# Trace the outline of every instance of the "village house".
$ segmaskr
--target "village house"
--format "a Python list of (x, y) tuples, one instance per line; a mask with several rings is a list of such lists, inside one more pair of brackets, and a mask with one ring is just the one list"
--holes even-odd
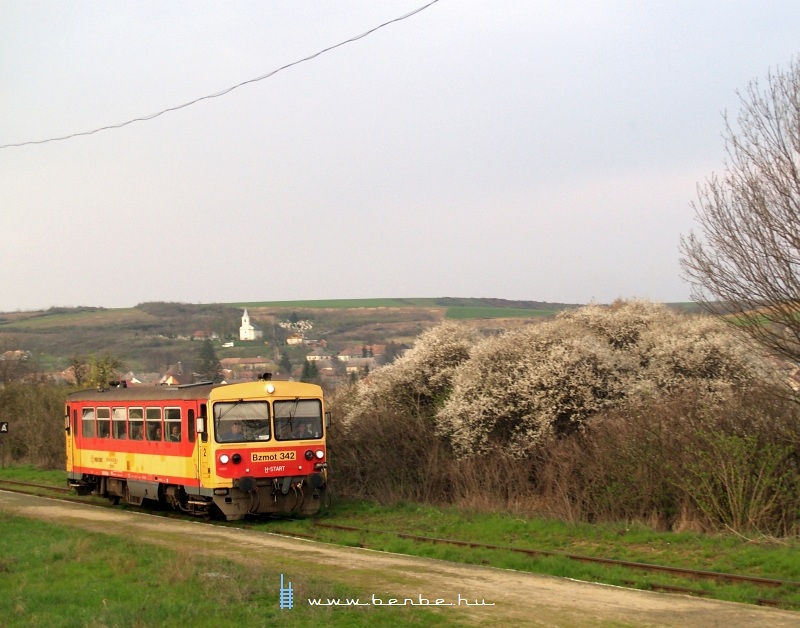
[(385, 350), (385, 345), (373, 344), (368, 345), (352, 345), (344, 348), (338, 355), (339, 359), (345, 362), (357, 358), (376, 358), (383, 354)]
[(328, 353), (322, 349), (317, 348), (306, 356), (306, 361), (311, 361), (330, 360), (332, 356)]
[(315, 362), (317, 366), (318, 372), (322, 375), (333, 375), (335, 370), (332, 358), (330, 357), (325, 357)]
[(159, 385), (170, 386), (184, 385), (193, 383), (194, 379), (193, 373), (187, 369), (184, 368), (180, 361), (175, 364), (170, 366), (159, 381)]
[(163, 376), (161, 373), (155, 372), (146, 372), (137, 374), (132, 371), (127, 372), (119, 378), (124, 381), (129, 385), (157, 385)]
[(238, 357), (224, 358), (220, 360), (220, 364), (223, 369), (228, 369), (232, 371), (263, 371), (275, 366), (273, 362), (267, 358), (259, 356), (252, 358), (246, 358)]
[(304, 337), (302, 333), (293, 333), (286, 338), (286, 344), (295, 346), (304, 344)]
[(205, 330), (198, 330), (193, 333), (192, 338), (194, 340), (204, 340), (208, 339), (215, 340), (219, 337), (217, 333), (213, 331)]
[(351, 358), (346, 361), (346, 371), (348, 374), (353, 373), (362, 373), (366, 371), (374, 371), (379, 365), (376, 359), (372, 357), (365, 358), (359, 357), (357, 358)]

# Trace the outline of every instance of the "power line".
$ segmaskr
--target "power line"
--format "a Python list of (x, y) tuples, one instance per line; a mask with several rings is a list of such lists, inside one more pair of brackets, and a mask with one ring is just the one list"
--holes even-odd
[(325, 53), (345, 45), (362, 39), (382, 28), (391, 24), (404, 20), (421, 12), (440, 0), (432, 0), (431, 2), (406, 14), (383, 23), (361, 34), (326, 48), (308, 56), (287, 64), (261, 76), (247, 80), (218, 92), (200, 97), (188, 102), (162, 110), (158, 112), (129, 120), (121, 123), (101, 127), (88, 131), (78, 132), (65, 136), (0, 145), (0, 149), (67, 140), (76, 137), (90, 135), (107, 130), (118, 129), (136, 122), (148, 121), (167, 113), (186, 108), (199, 102), (223, 96), (243, 86), (264, 80), (282, 71), (304, 62), (309, 61)]

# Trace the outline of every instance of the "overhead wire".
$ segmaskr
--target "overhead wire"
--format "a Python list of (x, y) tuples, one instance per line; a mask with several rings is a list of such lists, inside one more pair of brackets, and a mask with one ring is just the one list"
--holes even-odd
[(315, 53), (282, 66), (265, 74), (242, 82), (217, 92), (197, 98), (188, 102), (161, 110), (155, 113), (139, 117), (119, 123), (100, 127), (92, 130), (73, 133), (68, 135), (40, 140), (34, 140), (0, 145), (0, 149), (40, 144), (71, 139), (76, 137), (90, 135), (109, 130), (118, 129), (134, 123), (151, 120), (168, 113), (183, 109), (203, 101), (223, 96), (243, 86), (264, 80), (273, 76), (282, 71), (297, 65), (314, 59), (330, 51), (366, 37), (380, 29), (413, 16), (435, 4), (440, 0), (432, 0), (426, 4), (406, 14), (380, 24), (363, 33), (323, 49)]

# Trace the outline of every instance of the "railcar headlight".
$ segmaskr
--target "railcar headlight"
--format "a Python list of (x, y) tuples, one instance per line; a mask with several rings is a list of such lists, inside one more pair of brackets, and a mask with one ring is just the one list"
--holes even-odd
[(307, 450), (304, 455), (305, 459), (310, 461), (311, 460), (314, 458), (314, 452), (311, 450)]
[(240, 454), (239, 453), (235, 453), (232, 457), (232, 461), (234, 464), (238, 464), (240, 463), (242, 458)]
[(229, 461), (229, 456), (226, 454), (221, 454), (219, 458), (220, 463), (225, 464), (227, 464)]
[(317, 450), (316, 453), (316, 457), (321, 460), (322, 459), (324, 458), (324, 454), (325, 455), (323, 450)]

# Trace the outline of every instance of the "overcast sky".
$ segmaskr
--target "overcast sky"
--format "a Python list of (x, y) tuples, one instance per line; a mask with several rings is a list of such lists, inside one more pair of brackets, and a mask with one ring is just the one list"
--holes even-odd
[[(148, 121), (69, 140), (0, 149), (0, 312), (66, 306), (129, 307), (145, 301), (219, 302), (390, 297), (483, 297), (576, 303), (636, 297), (662, 301), (688, 301), (690, 287), (679, 277), (679, 237), (693, 228), (696, 185), (723, 166), (722, 112), (738, 110), (736, 90), (788, 63), (800, 48), (800, 1), (619, 1), (441, 0), (421, 13), (268, 78)], [(0, 0), (0, 145), (41, 140), (82, 132), (152, 114), (253, 79), (426, 5), (426, 0), (172, 2)]]

